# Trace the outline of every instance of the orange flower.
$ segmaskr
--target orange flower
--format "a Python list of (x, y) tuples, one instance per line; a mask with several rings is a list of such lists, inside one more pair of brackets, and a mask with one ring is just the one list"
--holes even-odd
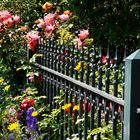
[(25, 26), (23, 26), (19, 29), (22, 31), (26, 31), (28, 28)]
[(39, 24), (40, 22), (38, 19), (34, 21), (34, 23)]
[(63, 14), (71, 16), (72, 14), (73, 13), (69, 10), (65, 10), (63, 13)]
[(52, 7), (53, 6), (52, 3), (46, 2), (42, 7), (45, 11), (50, 10)]

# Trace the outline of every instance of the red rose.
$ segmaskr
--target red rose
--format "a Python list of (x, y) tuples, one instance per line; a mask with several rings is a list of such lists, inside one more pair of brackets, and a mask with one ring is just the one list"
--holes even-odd
[(24, 99), (21, 104), (21, 108), (22, 110), (26, 110), (30, 107), (34, 106), (34, 99), (30, 99), (30, 101), (28, 98), (24, 98)]
[(27, 110), (28, 108), (28, 103), (24, 102), (22, 102), (21, 105), (21, 109), (23, 110)]
[(34, 106), (34, 99), (30, 99), (29, 102), (28, 102), (30, 107)]

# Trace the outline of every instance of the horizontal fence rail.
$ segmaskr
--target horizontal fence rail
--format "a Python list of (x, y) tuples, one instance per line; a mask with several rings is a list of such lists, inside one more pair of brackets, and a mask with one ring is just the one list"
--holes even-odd
[[(111, 126), (110, 128), (111, 134), (117, 138), (121, 137), (121, 133), (123, 128), (123, 111), (124, 101), (112, 95), (108, 94), (107, 93), (96, 88), (79, 81), (68, 76), (38, 64), (34, 65), (39, 68), (46, 75), (43, 75), (43, 88), (47, 97), (46, 105), (47, 103), (50, 107), (50, 111), (53, 109), (57, 108), (61, 108), (61, 112), (59, 118), (58, 123), (60, 123), (60, 138), (61, 140), (65, 139), (73, 134), (77, 134), (79, 137), (79, 139), (83, 139), (87, 140), (88, 132), (96, 128), (104, 127), (105, 126), (110, 124)], [(60, 95), (60, 91), (64, 91), (63, 100), (60, 105), (55, 102), (55, 97), (61, 96)], [(102, 136), (101, 137), (100, 133), (96, 135), (91, 135), (90, 138), (91, 139), (97, 138), (97, 140), (100, 140)], [(67, 105), (70, 104), (70, 108), (69, 108), (62, 110), (63, 106)], [(79, 106), (79, 109), (74, 110), (74, 106)]]

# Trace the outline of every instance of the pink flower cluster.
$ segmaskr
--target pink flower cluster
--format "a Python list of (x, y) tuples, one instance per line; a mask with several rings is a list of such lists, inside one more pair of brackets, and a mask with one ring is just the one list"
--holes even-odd
[(28, 32), (28, 34), (26, 36), (28, 43), (29, 50), (30, 48), (32, 51), (36, 51), (37, 44), (39, 39), (40, 38), (39, 33), (38, 31), (32, 31)]
[(20, 22), (20, 17), (16, 15), (12, 15), (9, 11), (5, 10), (1, 11), (0, 12), (0, 32), (2, 32), (5, 28), (9, 28), (14, 26), (16, 24)]
[(14, 123), (17, 119), (18, 113), (15, 108), (16, 107), (10, 107), (9, 109), (8, 107), (3, 117), (3, 121), (5, 122)]
[(89, 37), (89, 31), (88, 30), (84, 30), (84, 29), (79, 32), (81, 33), (79, 33), (77, 38), (75, 39), (74, 40), (74, 44), (75, 42), (78, 46), (78, 50), (79, 49), (84, 45), (84, 40)]
[(56, 28), (59, 24), (58, 18), (59, 19), (60, 19), (61, 22), (63, 22), (69, 19), (71, 17), (68, 15), (64, 15), (66, 14), (59, 15), (59, 16), (54, 13), (50, 13), (46, 15), (45, 15), (43, 19), (39, 19), (39, 24), (37, 25), (40, 29), (41, 28), (45, 27), (45, 31), (46, 37), (50, 38), (52, 36), (53, 30), (54, 32)]

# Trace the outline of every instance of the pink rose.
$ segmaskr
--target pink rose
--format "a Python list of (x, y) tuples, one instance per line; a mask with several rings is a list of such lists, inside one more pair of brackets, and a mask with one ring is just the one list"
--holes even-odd
[(20, 22), (20, 17), (16, 15), (11, 17), (13, 18), (13, 20), (16, 24)]
[(28, 32), (28, 34), (26, 36), (27, 39), (30, 40), (37, 40), (41, 37), (39, 37), (39, 32), (37, 31), (32, 31)]
[(28, 32), (28, 34), (26, 36), (26, 37), (28, 41), (28, 45), (29, 49), (33, 50), (31, 51), (36, 51), (36, 48), (38, 43), (39, 37), (40, 39), (39, 32), (37, 31), (32, 31)]
[(40, 28), (43, 28), (45, 25), (45, 23), (43, 19), (39, 19), (39, 24), (36, 25)]
[(7, 10), (2, 10), (4, 11), (0, 11), (0, 22), (2, 22), (7, 19), (11, 17), (10, 11), (9, 13)]
[(87, 38), (88, 38), (89, 34), (89, 31), (87, 30), (81, 30), (79, 34), (78, 35), (81, 40), (83, 40)]
[(12, 18), (7, 18), (9, 19), (5, 19), (3, 22), (4, 25), (8, 27), (13, 27), (14, 26), (14, 22), (13, 22)]
[(60, 20), (63, 22), (69, 19), (71, 17), (69, 15), (61, 14), (63, 15), (59, 15)]
[(49, 24), (50, 25), (46, 25), (46, 31), (49, 32), (47, 31), (51, 31), (55, 30), (55, 25)]
[(48, 14), (44, 17), (44, 21), (46, 25), (49, 24), (55, 23), (54, 22), (55, 14), (50, 14), (52, 13)]

